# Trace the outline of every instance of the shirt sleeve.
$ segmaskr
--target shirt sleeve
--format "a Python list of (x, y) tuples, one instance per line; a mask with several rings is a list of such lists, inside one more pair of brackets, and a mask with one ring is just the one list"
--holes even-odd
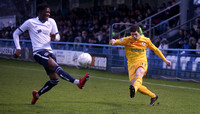
[(164, 61), (166, 60), (166, 59), (160, 50), (152, 43), (150, 39), (148, 39), (148, 48), (153, 51), (154, 51), (154, 53), (158, 56)]
[(29, 20), (26, 21), (18, 28), (21, 32), (22, 33), (29, 29)]
[(26, 21), (20, 26), (20, 27), (15, 30), (13, 34), (13, 38), (16, 48), (17, 49), (21, 49), (21, 47), (19, 41), (19, 35), (25, 31), (28, 30), (28, 23), (30, 22)]
[(114, 44), (112, 45), (125, 45), (127, 42), (127, 37), (123, 37), (125, 38), (117, 39), (116, 39)]
[(56, 34), (56, 36), (55, 41), (59, 41), (60, 40), (60, 36), (58, 30), (57, 25), (54, 19), (53, 18), (51, 22), (52, 28), (51, 32), (55, 34)]

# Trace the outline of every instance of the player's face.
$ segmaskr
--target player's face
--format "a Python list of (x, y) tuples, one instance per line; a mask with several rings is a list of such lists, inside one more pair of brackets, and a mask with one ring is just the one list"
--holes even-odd
[(131, 35), (134, 40), (139, 40), (140, 39), (140, 35), (138, 31), (134, 32), (131, 32)]
[(41, 11), (39, 16), (40, 20), (47, 21), (50, 15), (50, 8), (46, 8), (45, 10)]

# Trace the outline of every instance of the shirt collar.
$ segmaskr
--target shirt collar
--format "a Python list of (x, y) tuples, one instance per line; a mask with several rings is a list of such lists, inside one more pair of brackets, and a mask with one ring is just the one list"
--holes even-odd
[(37, 18), (40, 22), (45, 23), (47, 21), (41, 21), (37, 15)]

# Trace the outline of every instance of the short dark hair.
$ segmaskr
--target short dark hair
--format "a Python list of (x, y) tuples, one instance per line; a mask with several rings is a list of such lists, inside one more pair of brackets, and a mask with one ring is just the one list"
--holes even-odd
[(140, 32), (139, 27), (138, 25), (134, 25), (130, 28), (130, 32), (136, 32), (136, 31)]
[(37, 13), (39, 13), (41, 11), (45, 10), (47, 8), (51, 8), (45, 3), (41, 3), (43, 4), (39, 4), (37, 7)]

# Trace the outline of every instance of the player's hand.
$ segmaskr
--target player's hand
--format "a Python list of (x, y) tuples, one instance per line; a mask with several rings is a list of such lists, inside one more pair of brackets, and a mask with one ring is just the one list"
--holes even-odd
[(14, 58), (18, 58), (20, 56), (21, 52), (20, 48), (19, 50), (18, 48), (13, 56)]
[(164, 62), (168, 65), (166, 66), (171, 66), (171, 61), (167, 60)]
[(50, 34), (51, 40), (54, 41), (55, 41), (56, 35), (57, 34), (51, 33)]
[(111, 46), (112, 45), (115, 43), (115, 39), (111, 39), (110, 42)]

